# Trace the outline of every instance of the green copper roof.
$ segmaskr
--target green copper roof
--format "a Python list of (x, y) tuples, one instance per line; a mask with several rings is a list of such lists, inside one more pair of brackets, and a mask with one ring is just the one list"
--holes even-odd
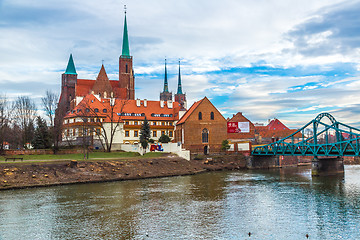
[(182, 90), (181, 81), (180, 66), (180, 60), (179, 62), (179, 68), (178, 83), (178, 87), (177, 94), (183, 94)]
[(127, 24), (126, 17), (126, 13), (125, 15), (124, 27), (123, 38), (122, 55), (123, 56), (125, 56), (130, 57), (129, 42), (128, 37)]
[(72, 54), (70, 54), (70, 56), (67, 67), (65, 73), (66, 74), (75, 74), (77, 75), (73, 59)]
[(170, 92), (168, 90), (168, 86), (167, 73), (166, 62), (166, 58), (165, 60), (165, 71), (164, 86), (164, 92)]

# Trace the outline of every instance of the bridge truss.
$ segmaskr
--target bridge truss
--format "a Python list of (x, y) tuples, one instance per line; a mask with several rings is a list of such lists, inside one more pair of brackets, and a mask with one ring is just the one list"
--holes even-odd
[[(314, 119), (292, 134), (280, 140), (270, 144), (255, 147), (252, 152), (252, 155), (276, 155), (309, 156), (360, 156), (360, 129), (355, 128), (337, 121), (335, 119), (330, 113), (321, 113)], [(331, 123), (325, 123), (325, 120)]]

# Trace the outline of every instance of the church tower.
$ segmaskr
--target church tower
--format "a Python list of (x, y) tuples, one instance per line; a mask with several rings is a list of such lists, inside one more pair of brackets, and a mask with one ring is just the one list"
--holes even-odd
[(119, 59), (119, 87), (125, 89), (125, 92), (121, 92), (121, 96), (117, 96), (123, 99), (130, 99), (134, 100), (135, 98), (135, 80), (133, 68), (133, 63), (132, 56), (130, 56), (129, 42), (128, 35), (127, 27), (126, 12), (126, 7), (125, 10), (125, 14), (124, 27), (123, 38), (122, 53)]
[(186, 110), (187, 106), (186, 101), (186, 94), (183, 93), (182, 88), (181, 80), (180, 65), (180, 59), (179, 62), (179, 67), (178, 82), (178, 86), (177, 93), (175, 95), (175, 102), (176, 102), (180, 103), (181, 107), (180, 111), (181, 110)]
[(167, 73), (166, 62), (166, 58), (165, 61), (165, 69), (164, 84), (164, 88), (163, 92), (160, 93), (160, 100), (167, 101), (172, 101), (172, 92), (169, 92), (168, 87)]
[(62, 75), (61, 95), (59, 104), (62, 110), (66, 112), (70, 111), (70, 105), (71, 101), (75, 98), (75, 87), (77, 83), (77, 75), (72, 55), (71, 53), (70, 56), (66, 70)]

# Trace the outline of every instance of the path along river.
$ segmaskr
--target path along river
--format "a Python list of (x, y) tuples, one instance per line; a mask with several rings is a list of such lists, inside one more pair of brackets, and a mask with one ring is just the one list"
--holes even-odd
[(306, 234), (312, 239), (360, 239), (360, 166), (345, 166), (345, 175), (338, 177), (311, 178), (310, 168), (295, 168), (260, 171), (250, 171), (214, 172), (189, 176), (91, 184), (85, 184), (4, 191), (0, 192), (0, 240), (17, 239), (287, 239), (306, 239)]

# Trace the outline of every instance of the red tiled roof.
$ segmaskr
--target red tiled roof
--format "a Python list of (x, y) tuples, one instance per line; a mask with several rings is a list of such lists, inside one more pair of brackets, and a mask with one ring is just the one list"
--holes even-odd
[[(91, 93), (91, 91), (96, 81), (96, 80), (81, 79), (77, 79), (76, 90), (76, 96), (81, 96), (83, 97)], [(117, 80), (109, 80), (111, 86), (116, 97), (117, 96), (119, 98), (125, 99), (127, 94), (127, 90), (124, 88), (120, 88), (119, 85), (119, 81)]]
[(289, 130), (289, 128), (287, 127), (277, 119), (273, 119), (267, 126), (268, 129), (271, 130)]
[[(116, 116), (112, 121), (127, 120), (143, 120), (146, 115), (147, 120), (169, 121), (173, 121), (179, 119), (179, 114), (180, 104), (176, 102), (173, 102), (173, 108), (168, 108), (166, 102), (164, 102), (164, 107), (160, 107), (160, 101), (147, 101), (147, 107), (144, 106), (144, 100), (139, 101), (141, 102), (140, 106), (135, 105), (137, 100), (129, 100), (115, 99), (114, 111)], [(101, 117), (105, 118), (105, 122), (110, 122), (111, 118), (110, 114), (111, 112), (110, 99), (102, 99), (100, 100), (93, 95), (89, 94), (64, 118), (81, 117)], [(107, 113), (103, 113), (103, 109), (107, 109)], [(125, 115), (118, 116), (121, 113), (125, 113)], [(89, 108), (89, 112), (86, 112), (86, 108)], [(95, 112), (95, 109), (98, 109), (98, 112)]]

